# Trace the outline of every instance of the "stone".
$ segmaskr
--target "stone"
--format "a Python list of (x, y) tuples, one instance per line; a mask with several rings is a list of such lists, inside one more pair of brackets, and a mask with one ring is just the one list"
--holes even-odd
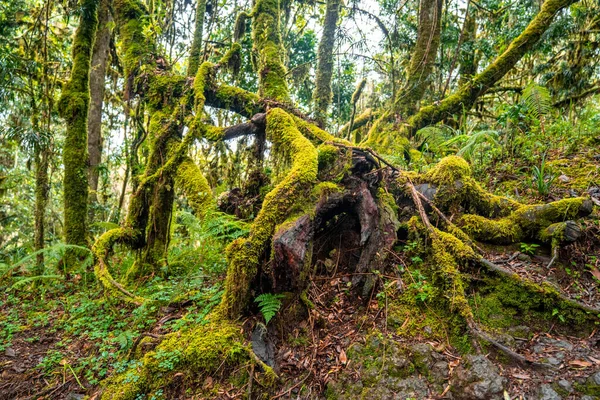
[(600, 386), (600, 371), (597, 372), (588, 377), (588, 382), (591, 384)]
[(531, 257), (528, 255), (523, 253), (519, 253), (519, 256), (518, 254), (517, 259), (524, 262), (528, 262), (531, 261)]
[(548, 356), (547, 361), (550, 365), (557, 366), (561, 364), (561, 361), (554, 357), (549, 357)]
[(562, 400), (562, 397), (548, 384), (544, 384), (539, 387), (537, 400)]
[(9, 347), (5, 349), (5, 356), (10, 357), (16, 357), (16, 351), (11, 347)]
[(465, 357), (465, 363), (458, 366), (455, 370), (450, 382), (453, 395), (457, 399), (471, 400), (475, 399), (486, 400), (499, 400), (503, 398), (504, 387), (508, 381), (499, 374), (497, 367), (482, 355), (469, 355)]
[(570, 181), (570, 178), (564, 174), (563, 174), (558, 177), (559, 182), (566, 183)]
[(573, 391), (573, 388), (570, 382), (565, 379), (560, 379), (557, 383), (558, 387), (559, 387), (563, 390), (569, 393)]

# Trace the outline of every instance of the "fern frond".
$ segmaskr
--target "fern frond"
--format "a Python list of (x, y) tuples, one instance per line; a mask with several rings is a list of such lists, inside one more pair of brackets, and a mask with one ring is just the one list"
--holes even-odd
[(274, 317), (279, 310), (282, 304), (281, 299), (285, 296), (281, 294), (277, 294), (265, 293), (256, 297), (254, 301), (258, 303), (258, 306), (265, 320), (265, 323), (268, 324), (270, 320)]
[(490, 145), (493, 147), (499, 147), (500, 145), (497, 140), (499, 133), (493, 130), (485, 130), (476, 132), (468, 136), (468, 140), (464, 145), (456, 154), (463, 157), (467, 160), (470, 160), (478, 149), (485, 144)]
[(530, 115), (537, 119), (549, 113), (552, 106), (551, 96), (547, 88), (532, 82), (524, 88), (522, 95), (523, 104), (525, 104)]

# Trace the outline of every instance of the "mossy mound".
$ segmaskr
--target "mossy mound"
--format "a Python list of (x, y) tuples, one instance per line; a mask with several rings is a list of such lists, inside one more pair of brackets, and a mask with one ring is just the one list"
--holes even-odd
[[(140, 360), (135, 362), (125, 371), (109, 379), (104, 385), (105, 389), (102, 394), (102, 400), (133, 400), (145, 395), (151, 395), (158, 391), (162, 393), (168, 390), (176, 376), (182, 376), (186, 379), (191, 379), (201, 384), (203, 378), (219, 371), (230, 371), (233, 367), (252, 361), (250, 348), (244, 344), (240, 326), (231, 322), (219, 321), (212, 321), (206, 325), (201, 325), (187, 331), (173, 333), (167, 336), (154, 350), (147, 353)], [(270, 379), (273, 375), (272, 370), (264, 372)]]

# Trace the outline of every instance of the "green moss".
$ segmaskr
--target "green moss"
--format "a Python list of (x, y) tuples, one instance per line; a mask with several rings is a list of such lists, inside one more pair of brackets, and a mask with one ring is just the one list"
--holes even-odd
[(279, 146), (283, 151), (291, 156), (292, 166), (285, 178), (270, 192), (266, 195), (261, 209), (251, 228), (250, 236), (246, 239), (237, 239), (227, 248), (228, 264), (228, 270), (225, 286), (225, 291), (220, 309), (228, 317), (234, 319), (238, 317), (249, 301), (250, 283), (255, 275), (276, 227), (289, 216), (289, 211), (303, 195), (306, 196), (316, 179), (318, 167), (318, 156), (317, 151), (311, 143), (298, 131), (293, 119), (284, 111), (274, 107), (267, 114), (267, 137), (275, 146)]
[(253, 15), (252, 34), (254, 50), (258, 56), (259, 92), (260, 96), (280, 101), (289, 102), (289, 94), (286, 79), (287, 72), (283, 63), (284, 55), (284, 50), (281, 44), (280, 27), (280, 23), (279, 18), (280, 14), (279, 5), (279, 0), (258, 0), (255, 4)]
[(339, 156), (339, 152), (338, 148), (332, 145), (322, 145), (317, 148), (318, 152), (318, 163), (319, 171), (327, 169), (332, 167)]
[(597, 162), (592, 162), (585, 158), (579, 157), (575, 157), (572, 159), (560, 159), (548, 161), (546, 164), (549, 172), (557, 176), (565, 174), (564, 175), (569, 179), (565, 182), (558, 179), (554, 181), (555, 185), (565, 188), (571, 188), (581, 190), (586, 190), (600, 180), (600, 167)]
[[(98, 24), (98, 0), (84, 0), (81, 5), (82, 9), (81, 18), (73, 41), (72, 52), (73, 64), (69, 80), (62, 90), (62, 94), (58, 105), (60, 114), (66, 121), (66, 131), (63, 152), (64, 176), (63, 182), (64, 188), (64, 234), (66, 243), (85, 246), (87, 242), (88, 168), (87, 123), (90, 99), (89, 79), (92, 51)], [(69, 251), (65, 258), (65, 265), (70, 268), (76, 262), (75, 255)]]
[(560, 231), (556, 231), (556, 236), (548, 232), (547, 228), (557, 222), (577, 219), (585, 203), (585, 198), (569, 198), (542, 205), (522, 205), (508, 216), (500, 219), (494, 220), (476, 215), (465, 215), (461, 217), (460, 225), (466, 233), (478, 240), (501, 244), (507, 244), (521, 241), (527, 238), (534, 238), (540, 240), (547, 240), (560, 237)]
[(186, 78), (182, 76), (165, 73), (166, 74), (159, 74), (151, 75), (150, 80), (145, 98), (150, 112), (153, 112), (161, 110), (165, 107), (171, 107), (173, 103), (173, 99), (177, 99), (182, 97), (184, 93), (186, 85)]
[[(185, 372), (193, 374), (208, 374), (253, 360), (249, 355), (251, 350), (244, 344), (240, 326), (230, 322), (213, 320), (210, 324), (198, 326), (188, 331), (169, 334), (154, 350), (146, 353), (139, 363), (125, 372), (111, 378), (105, 382), (101, 399), (112, 400), (133, 400), (143, 395), (167, 386), (176, 372)], [(273, 371), (266, 371), (267, 375)]]
[(176, 185), (184, 192), (189, 204), (192, 208), (198, 217), (204, 216), (208, 210), (214, 207), (214, 200), (211, 189), (208, 182), (194, 162), (187, 157), (179, 166), (175, 180)]
[(188, 60), (187, 76), (193, 76), (196, 74), (200, 61), (200, 56), (202, 49), (202, 40), (204, 21), (206, 10), (206, 0), (197, 0), (196, 7), (195, 23), (192, 44), (190, 48), (190, 54)]
[(453, 185), (457, 181), (461, 181), (471, 176), (472, 172), (470, 167), (466, 160), (458, 156), (448, 156), (439, 161), (438, 164), (424, 174), (423, 179), (428, 182), (441, 186)]

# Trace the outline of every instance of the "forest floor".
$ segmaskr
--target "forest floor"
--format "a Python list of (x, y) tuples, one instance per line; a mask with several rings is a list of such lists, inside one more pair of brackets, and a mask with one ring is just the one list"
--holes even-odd
[[(401, 246), (390, 258), (393, 268), (378, 275), (379, 289), (368, 298), (359, 298), (350, 287), (351, 276), (342, 268), (314, 276), (307, 297), (314, 305), (305, 320), (292, 326), (278, 316), (270, 323), (266, 339), (254, 336), (258, 315), (243, 322), (247, 336), (258, 355), (274, 365), (283, 382), (271, 393), (273, 399), (319, 398), (508, 399), (600, 399), (600, 325), (573, 326), (556, 310), (537, 320), (541, 314), (525, 312), (517, 306), (498, 302), (482, 286), (472, 285), (472, 306), (476, 319), (494, 339), (525, 357), (531, 363), (540, 362), (550, 367), (543, 368), (518, 365), (490, 347), (483, 346), (482, 356), (464, 353), (473, 347), (465, 333), (453, 331), (447, 315), (428, 306), (427, 281), (418, 272), (422, 261), (408, 256)], [(33, 291), (6, 286), (0, 295), (0, 399), (96, 399), (101, 381), (112, 373), (124, 370), (131, 362), (128, 356), (145, 352), (162, 335), (200, 322), (218, 302), (221, 294), (224, 270), (221, 266), (198, 275), (167, 279), (153, 279), (136, 289), (146, 296), (165, 301), (170, 306), (124, 306), (107, 302), (97, 286), (78, 274), (72, 281), (47, 284)], [(594, 307), (600, 307), (600, 215), (597, 207), (592, 217), (586, 220), (585, 234), (579, 241), (561, 249), (560, 260), (549, 269), (550, 250), (534, 242), (506, 247), (486, 246), (487, 259), (535, 282), (548, 281), (567, 296)], [(558, 178), (547, 198), (538, 197), (524, 177), (528, 168), (515, 161), (509, 170), (493, 166), (479, 173), (487, 178), (488, 187), (500, 194), (513, 194), (525, 202), (545, 201), (587, 193), (600, 201), (600, 150), (600, 146), (567, 152), (555, 151), (549, 153), (548, 167)], [(183, 390), (177, 398), (199, 399), (209, 392), (216, 398), (240, 398), (248, 394), (248, 382), (242, 386), (218, 374), (210, 377), (199, 377), (195, 389)], [(127, 263), (126, 259), (114, 259), (112, 264)], [(222, 248), (213, 250), (222, 256)]]

